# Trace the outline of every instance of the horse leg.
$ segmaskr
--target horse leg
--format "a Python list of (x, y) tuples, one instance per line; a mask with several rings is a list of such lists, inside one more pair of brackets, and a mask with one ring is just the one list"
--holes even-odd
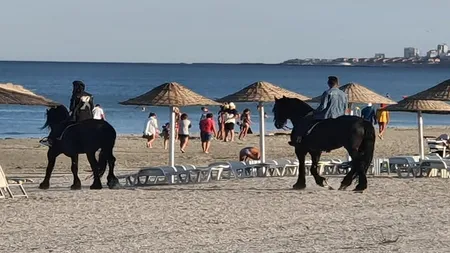
[(71, 157), (71, 169), (73, 176), (73, 183), (71, 187), (71, 190), (80, 190), (81, 188), (81, 182), (78, 176), (78, 154), (77, 154)]
[(305, 158), (307, 153), (298, 145), (295, 148), (295, 152), (297, 157), (299, 161), (299, 166), (298, 170), (299, 170), (298, 176), (298, 180), (297, 181), (293, 186), (294, 189), (298, 189), (300, 190), (306, 188), (306, 184), (305, 165)]
[(90, 187), (90, 189), (102, 189), (102, 185), (101, 183), (99, 169), (99, 165), (95, 157), (95, 152), (91, 152), (93, 153), (87, 153), (87, 158), (92, 170), (94, 179), (93, 183)]
[(109, 170), (107, 180), (108, 180), (107, 184), (110, 189), (118, 188), (116, 187), (120, 186), (120, 184), (118, 179), (114, 174), (114, 170), (116, 158), (114, 156), (111, 149), (110, 153), (109, 151), (108, 153), (108, 157), (107, 158)]
[(315, 180), (316, 184), (322, 187), (328, 187), (329, 190), (333, 190), (333, 188), (329, 185), (325, 177), (320, 176), (317, 170), (318, 168), (318, 163), (320, 160), (321, 155), (321, 151), (312, 151), (308, 153), (310, 153), (312, 161), (311, 169), (311, 173), (313, 176)]
[(59, 154), (55, 152), (54, 151), (52, 148), (50, 148), (47, 153), (48, 164), (47, 166), (46, 173), (45, 177), (43, 181), (39, 186), (40, 189), (49, 189), (50, 183), (49, 184), (51, 176), (51, 175), (54, 168), (57, 156), (59, 156)]
[(340, 186), (338, 190), (346, 190), (347, 187), (350, 186), (354, 178), (356, 171), (355, 167), (354, 169), (354, 163), (355, 165), (358, 161), (355, 162), (355, 161), (352, 156), (352, 158), (350, 170), (346, 175), (342, 181)]

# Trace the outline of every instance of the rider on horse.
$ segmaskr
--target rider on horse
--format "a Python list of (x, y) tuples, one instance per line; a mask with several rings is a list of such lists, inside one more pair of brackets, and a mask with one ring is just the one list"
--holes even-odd
[[(66, 129), (75, 123), (85, 120), (93, 118), (93, 113), (92, 111), (94, 107), (93, 100), (93, 96), (89, 93), (85, 92), (85, 84), (81, 81), (73, 81), (73, 89), (72, 96), (70, 101), (69, 114), (69, 120), (73, 122)], [(53, 141), (49, 139), (50, 136), (40, 140), (40, 143), (47, 146), (51, 146)], [(62, 133), (58, 138), (58, 139), (62, 137)]]
[(92, 119), (93, 115), (92, 110), (94, 109), (93, 96), (85, 91), (85, 84), (81, 81), (73, 81), (73, 90), (69, 108), (72, 121), (79, 122), (88, 119)]
[(322, 95), (321, 102), (318, 108), (310, 115), (308, 115), (302, 119), (303, 124), (298, 124), (298, 126), (293, 128), (291, 135), (291, 140), (289, 141), (289, 145), (294, 146), (302, 141), (302, 139), (307, 133), (310, 130), (319, 122), (325, 119), (336, 118), (340, 116), (344, 115), (348, 105), (348, 100), (347, 96), (343, 91), (338, 88), (339, 82), (337, 76), (328, 76), (328, 83), (329, 89), (325, 91)]

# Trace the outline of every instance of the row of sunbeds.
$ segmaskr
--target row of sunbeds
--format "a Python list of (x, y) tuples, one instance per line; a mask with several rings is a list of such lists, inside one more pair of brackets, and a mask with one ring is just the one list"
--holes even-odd
[[(164, 184), (184, 184), (209, 182), (212, 180), (239, 179), (253, 177), (265, 177), (298, 176), (298, 160), (284, 159), (277, 159), (275, 160), (270, 160), (265, 163), (261, 163), (261, 161), (253, 161), (243, 162), (237, 161), (217, 162), (209, 164), (208, 166), (200, 167), (193, 165), (159, 166), (141, 168), (135, 173), (130, 173), (117, 176), (124, 186), (140, 186)], [(350, 168), (347, 162), (336, 159), (319, 162), (319, 174), (342, 174), (347, 173)], [(309, 169), (311, 165), (311, 161), (306, 161), (306, 175), (310, 174)]]

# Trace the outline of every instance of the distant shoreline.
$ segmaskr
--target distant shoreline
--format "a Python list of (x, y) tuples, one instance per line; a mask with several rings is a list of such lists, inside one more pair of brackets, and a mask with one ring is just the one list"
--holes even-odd
[(124, 62), (90, 61), (42, 61), (26, 60), (28, 61), (20, 60), (0, 60), (0, 63), (35, 63), (58, 64), (62, 63), (67, 64), (125, 64), (148, 65), (237, 65), (260, 66), (278, 66), (301, 67), (365, 67), (363, 68), (372, 67), (380, 67), (387, 68), (392, 67), (415, 68), (420, 68), (437, 67), (446, 68), (450, 67), (450, 63), (426, 64), (400, 63), (384, 64), (368, 64), (354, 63), (350, 65), (328, 64), (316, 63), (318, 64), (307, 64), (281, 63), (254, 63), (250, 62), (234, 63), (224, 63), (204, 62), (186, 63), (182, 62), (176, 63), (169, 63), (147, 62)]

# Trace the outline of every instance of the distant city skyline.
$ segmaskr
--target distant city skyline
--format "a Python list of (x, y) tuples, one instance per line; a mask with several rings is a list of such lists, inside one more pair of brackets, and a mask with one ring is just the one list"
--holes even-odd
[(198, 0), (182, 1), (135, 0), (131, 2), (117, 0), (73, 1), (43, 0), (39, 1), (26, 0), (22, 1), (7, 1), (1, 4), (0, 27), (3, 36), (0, 42), (0, 60), (115, 62), (192, 63), (202, 62), (215, 63), (279, 63), (292, 58), (321, 58), (330, 59), (342, 57), (368, 58), (382, 52), (388, 57), (401, 57), (405, 47), (418, 48), (422, 55), (440, 43), (450, 43), (447, 12), (450, 8), (450, 1), (442, 0), (421, 1), (417, 0), (388, 1), (384, 0), (366, 2), (353, 0), (325, 1), (288, 0), (278, 1), (251, 0), (241, 1)]

